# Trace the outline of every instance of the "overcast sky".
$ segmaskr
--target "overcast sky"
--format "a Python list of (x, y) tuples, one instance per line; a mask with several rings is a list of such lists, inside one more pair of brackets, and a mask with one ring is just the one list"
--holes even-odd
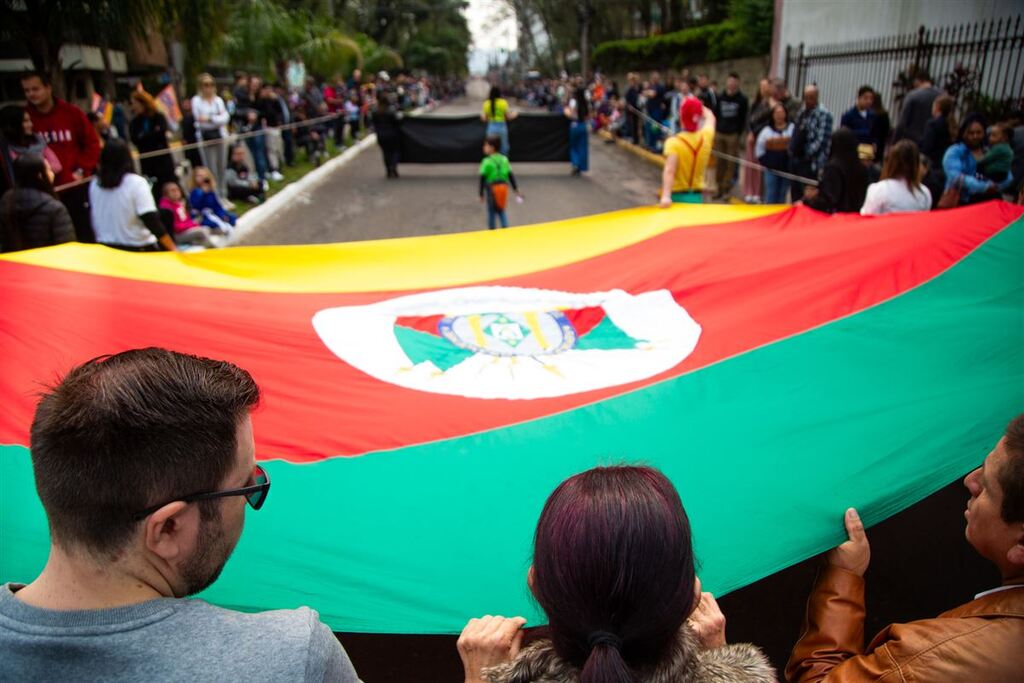
[[(470, 0), (466, 13), (467, 20), (473, 39), (473, 51), (470, 58), (470, 72), (481, 73), (486, 70), (489, 56), (499, 49), (514, 50), (516, 46), (516, 29), (514, 20), (510, 17), (494, 26), (495, 21), (504, 5), (500, 0)], [(488, 31), (484, 27), (493, 27)]]

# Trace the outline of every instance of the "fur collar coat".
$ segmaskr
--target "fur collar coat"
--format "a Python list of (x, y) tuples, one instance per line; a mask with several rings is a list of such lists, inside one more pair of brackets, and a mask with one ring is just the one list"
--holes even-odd
[[(759, 648), (750, 644), (733, 644), (714, 649), (701, 649), (696, 637), (689, 629), (684, 627), (669, 656), (652, 669), (638, 672), (637, 683), (777, 683), (776, 671)], [(550, 640), (540, 640), (523, 649), (515, 660), (484, 670), (485, 679), (491, 683), (576, 683), (580, 669), (558, 657)]]

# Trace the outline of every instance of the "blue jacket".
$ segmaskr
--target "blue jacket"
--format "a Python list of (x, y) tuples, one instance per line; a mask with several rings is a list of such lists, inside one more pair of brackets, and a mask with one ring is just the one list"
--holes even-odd
[(212, 213), (222, 220), (234, 225), (237, 218), (234, 214), (228, 212), (220, 202), (215, 192), (207, 192), (197, 187), (192, 190), (189, 196), (189, 202), (193, 210), (201, 214), (204, 209), (210, 209)]
[(872, 110), (868, 109), (866, 112), (866, 117), (861, 115), (855, 106), (850, 109), (844, 113), (841, 119), (840, 125), (853, 131), (857, 138), (859, 143), (866, 144), (875, 144), (877, 149), (879, 142), (874, 135), (875, 120), (876, 116)]
[[(942, 165), (946, 180), (945, 189), (949, 189), (960, 179), (963, 183), (961, 193), (961, 201), (966, 201), (972, 196), (984, 193), (992, 181), (977, 175), (977, 161), (964, 143), (960, 142), (950, 146), (944, 154)], [(997, 187), (1004, 192), (1013, 184), (1013, 174), (1009, 172), (1003, 182), (997, 183)]]

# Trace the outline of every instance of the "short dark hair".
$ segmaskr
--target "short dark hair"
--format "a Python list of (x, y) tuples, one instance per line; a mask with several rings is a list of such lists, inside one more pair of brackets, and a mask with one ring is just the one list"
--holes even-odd
[(1014, 523), (1024, 521), (1024, 414), (1020, 414), (1010, 422), (1005, 432), (1005, 447), (1008, 457), (1006, 462), (1001, 471), (996, 474), (1003, 492), (1003, 501), (1001, 511), (1001, 518), (1008, 523)]
[(54, 188), (47, 174), (47, 163), (41, 155), (34, 153), (25, 153), (15, 159), (11, 166), (14, 179), (14, 187), (19, 188), (30, 188), (54, 196)]
[[(695, 566), (690, 525), (675, 487), (660, 471), (649, 467), (598, 467), (572, 477), (558, 486), (545, 503), (535, 532), (532, 591), (549, 620), (554, 649), (564, 659), (581, 669), (580, 681), (630, 680), (629, 671), (651, 668), (665, 656), (695, 604)], [(620, 641), (620, 647), (591, 642), (594, 632), (608, 632)]]
[[(4, 220), (0, 222), (0, 241), (8, 250), (13, 251), (27, 248), (25, 231), (21, 227), (28, 224), (32, 214), (38, 210), (37, 203), (26, 204), (18, 201), (20, 192), (11, 191), (4, 194), (0, 201), (0, 215)], [(14, 187), (32, 189), (55, 197), (54, 188), (48, 176), (46, 164), (40, 154), (26, 153), (17, 157), (12, 164), (12, 171), (14, 178)]]
[(8, 105), (0, 108), (0, 134), (5, 138), (8, 143), (19, 145), (23, 145), (34, 141), (27, 138), (24, 133), (23, 123), (26, 110), (25, 106), (17, 105)]
[(874, 94), (874, 90), (871, 86), (867, 85), (863, 85), (858, 88), (857, 95), (858, 98), (867, 93)]
[(734, 78), (740, 81), (740, 77), (738, 73), (734, 71), (728, 73), (728, 78)]
[(20, 81), (24, 82), (33, 78), (39, 78), (45, 87), (52, 85), (51, 79), (49, 75), (43, 72), (35, 70), (26, 70), (20, 74)]
[(497, 150), (501, 148), (501, 137), (497, 135), (488, 135), (485, 139), (485, 143), (494, 149)]
[(31, 428), (31, 454), (37, 490), (48, 518), (51, 535), (60, 544), (83, 547), (96, 554), (114, 552), (127, 542), (139, 522), (133, 516), (153, 504), (219, 488), (235, 463), (238, 423), (259, 403), (260, 391), (249, 373), (233, 364), (157, 348), (144, 348), (96, 358), (72, 369), (61, 381), (42, 395)]
[(912, 76), (912, 80), (917, 81), (927, 82), (931, 82), (931, 77), (929, 73), (926, 69), (920, 68), (914, 68)]

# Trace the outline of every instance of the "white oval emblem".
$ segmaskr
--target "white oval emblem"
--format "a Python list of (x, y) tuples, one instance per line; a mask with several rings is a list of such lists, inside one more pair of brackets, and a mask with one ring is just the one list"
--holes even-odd
[(394, 298), (363, 306), (338, 307), (319, 311), (313, 316), (313, 327), (329, 349), (344, 361), (377, 379), (415, 390), (477, 398), (532, 399), (577, 393), (645, 379), (675, 366), (694, 350), (702, 329), (665, 289), (634, 295), (618, 290), (583, 294), (549, 290), (490, 286), (442, 290)]

